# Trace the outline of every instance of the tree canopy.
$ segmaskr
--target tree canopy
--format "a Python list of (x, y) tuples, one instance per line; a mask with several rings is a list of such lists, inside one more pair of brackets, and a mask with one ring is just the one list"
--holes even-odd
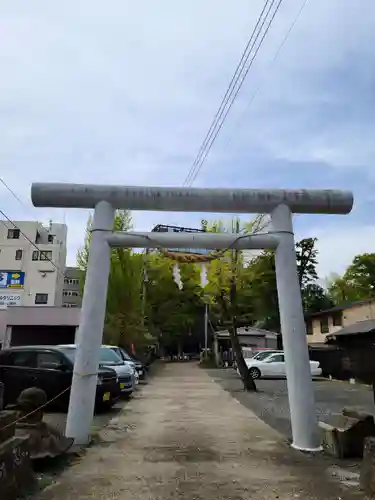
[[(112, 250), (104, 334), (105, 341), (128, 346), (133, 343), (138, 348), (155, 341), (177, 350), (184, 343), (198, 344), (203, 332), (204, 305), (208, 301), (210, 305), (210, 320), (214, 327), (229, 327), (235, 316), (237, 325), (252, 325), (275, 331), (280, 331), (274, 253), (273, 251), (263, 251), (247, 254), (239, 251), (233, 269), (233, 253), (231, 249), (218, 253), (218, 257), (207, 264), (208, 284), (203, 291), (200, 285), (200, 266), (196, 264), (179, 264), (183, 286), (181, 291), (174, 281), (172, 271), (175, 262), (157, 250), (142, 253), (127, 249), (117, 248)], [(316, 238), (305, 238), (296, 243), (297, 270), (305, 314), (320, 311), (345, 302), (375, 297), (375, 254), (365, 254), (356, 256), (343, 275), (332, 277), (326, 289), (320, 285), (317, 272), (318, 254)], [(202, 221), (202, 227), (211, 232), (230, 232), (237, 231), (241, 234), (264, 231), (269, 219), (259, 216), (243, 224), (237, 218), (226, 222), (221, 220)], [(92, 220), (89, 216), (83, 244), (77, 255), (77, 263), (85, 278)], [(116, 230), (126, 231), (132, 228), (131, 214), (126, 211), (117, 211), (114, 226)], [(235, 300), (233, 300), (233, 276), (235, 276)]]
[(352, 262), (348, 267), (342, 276), (336, 276), (331, 279), (328, 285), (329, 294), (333, 301), (338, 305), (347, 302), (369, 299), (375, 297), (375, 253), (367, 253), (355, 256)]

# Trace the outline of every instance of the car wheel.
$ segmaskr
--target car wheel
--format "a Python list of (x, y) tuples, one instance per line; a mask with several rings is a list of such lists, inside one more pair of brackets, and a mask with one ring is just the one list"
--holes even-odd
[(249, 369), (249, 373), (253, 380), (254, 379), (259, 379), (261, 377), (261, 373), (259, 369), (255, 367), (253, 367)]

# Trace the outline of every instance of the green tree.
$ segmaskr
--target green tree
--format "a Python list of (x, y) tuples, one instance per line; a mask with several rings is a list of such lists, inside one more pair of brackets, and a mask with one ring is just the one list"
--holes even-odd
[[(252, 316), (253, 324), (256, 323), (263, 328), (275, 331), (279, 331), (279, 323), (278, 300), (276, 279), (274, 251), (264, 251), (253, 259), (245, 270), (242, 288), (248, 289), (247, 299), (247, 303), (251, 303), (253, 312)], [(245, 294), (242, 291), (242, 296)]]
[[(217, 259), (210, 264), (208, 292), (210, 293), (212, 304), (211, 310), (216, 317), (217, 323), (227, 327), (230, 334), (231, 344), (236, 357), (238, 368), (244, 385), (244, 389), (250, 391), (256, 391), (256, 386), (254, 381), (249, 374), (243, 355), (237, 333), (237, 329), (241, 315), (243, 314), (245, 307), (242, 294), (241, 293), (244, 288), (244, 262), (243, 253), (233, 250), (228, 250), (222, 253), (221, 257)], [(263, 219), (262, 214), (251, 222), (241, 226), (239, 219), (233, 219), (228, 227), (223, 221), (215, 221), (205, 225), (207, 229), (213, 232), (229, 232), (239, 234), (250, 234), (258, 230), (261, 226), (260, 224)]]
[(317, 238), (307, 238), (303, 239), (296, 243), (296, 249), (297, 271), (301, 290), (308, 284), (317, 280), (318, 276), (316, 268), (317, 264), (317, 259), (318, 251), (316, 247)]
[[(111, 264), (109, 277), (104, 332), (104, 342), (125, 346), (133, 344), (139, 348), (153, 339), (144, 327), (142, 319), (142, 296), (143, 266), (142, 255), (126, 248), (114, 248), (111, 252)], [(82, 283), (84, 283), (87, 268), (91, 235), (92, 216), (88, 220), (83, 246), (79, 250), (77, 254), (77, 264), (82, 273)], [(132, 229), (131, 215), (128, 211), (120, 210), (116, 212), (114, 223), (114, 229), (118, 231), (126, 231)]]
[(309, 314), (333, 307), (333, 302), (325, 289), (316, 282), (318, 278), (317, 268), (318, 260), (317, 261), (318, 251), (316, 247), (317, 238), (305, 238), (296, 243), (296, 248), (297, 270), (301, 291), (303, 307), (305, 314)]
[(325, 289), (319, 285), (315, 283), (308, 283), (304, 288), (302, 292), (302, 297), (304, 310), (305, 314), (310, 314), (324, 310), (329, 309), (334, 306), (334, 303)]
[(345, 277), (341, 276), (337, 276), (332, 278), (328, 282), (328, 294), (334, 304), (339, 305), (349, 302), (360, 300), (363, 298), (361, 294), (359, 289), (346, 281)]
[(328, 292), (334, 303), (338, 305), (348, 302), (360, 300), (364, 300), (375, 297), (375, 253), (366, 253), (355, 256), (352, 262), (342, 276), (337, 275), (330, 278), (328, 284)]
[(181, 291), (174, 281), (172, 269), (175, 262), (156, 251), (148, 254), (147, 265), (148, 282), (146, 296), (146, 306), (147, 324), (150, 332), (159, 339), (160, 344), (166, 348), (181, 351), (185, 340), (198, 328), (197, 324), (203, 316), (203, 302), (202, 291), (199, 285), (200, 275), (198, 267), (192, 264), (181, 264), (180, 269), (183, 285)]
[(357, 290), (359, 295), (364, 298), (370, 298), (375, 296), (375, 253), (365, 253), (354, 257), (352, 264), (347, 269), (344, 275), (345, 280), (353, 289)]

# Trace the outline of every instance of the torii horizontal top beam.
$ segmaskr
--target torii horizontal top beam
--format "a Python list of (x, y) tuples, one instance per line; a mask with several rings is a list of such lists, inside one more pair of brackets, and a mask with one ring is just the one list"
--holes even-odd
[(132, 210), (202, 212), (225, 213), (271, 213), (279, 204), (286, 204), (293, 213), (310, 213), (345, 214), (351, 211), (353, 204), (353, 196), (351, 192), (335, 190), (288, 190), (276, 189), (272, 190), (258, 189), (188, 188), (174, 187), (144, 187), (140, 186), (96, 185), (53, 183), (33, 183), (31, 190), (31, 195), (34, 206), (41, 207), (82, 208), (94, 208), (97, 203), (104, 200), (112, 204), (114, 208), (120, 208)]
[(115, 247), (144, 248), (163, 248), (167, 250), (168, 248), (209, 249), (276, 249), (278, 242), (277, 237), (270, 234), (246, 235), (215, 233), (176, 233), (168, 232), (164, 233), (150, 232), (135, 232), (120, 232), (108, 233), (107, 241), (110, 246)]

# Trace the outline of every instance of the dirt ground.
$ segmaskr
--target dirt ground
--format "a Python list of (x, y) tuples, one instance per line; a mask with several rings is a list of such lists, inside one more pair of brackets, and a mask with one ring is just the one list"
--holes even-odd
[(88, 499), (167, 500), (183, 498), (187, 500), (240, 500), (244, 499), (259, 500), (281, 499), (330, 500), (364, 498), (355, 488), (349, 488), (331, 478), (326, 469), (326, 462), (318, 457), (308, 457), (291, 449), (279, 434), (268, 426), (211, 379), (209, 374), (192, 363), (164, 365), (158, 375), (141, 392), (101, 433), (101, 443), (89, 449), (87, 454), (80, 462), (66, 470), (58, 480), (37, 496), (37, 500), (84, 500)]

